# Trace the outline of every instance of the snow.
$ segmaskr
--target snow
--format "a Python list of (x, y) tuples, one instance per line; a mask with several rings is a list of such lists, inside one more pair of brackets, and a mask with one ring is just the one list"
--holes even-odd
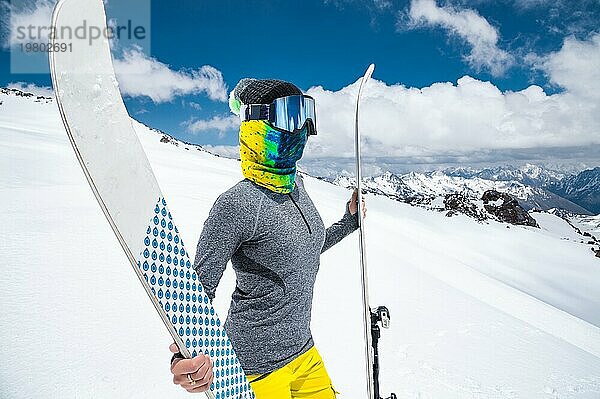
[(449, 176), (439, 171), (426, 174), (422, 173), (412, 172), (407, 175), (403, 176), (403, 180), (410, 188), (419, 193), (425, 193), (426, 195), (437, 196), (455, 192), (463, 192), (472, 196), (479, 197), (486, 191), (492, 189), (510, 194), (519, 199), (527, 199), (533, 195), (535, 189), (518, 182), (512, 181), (498, 181), (488, 180), (477, 177), (467, 179), (460, 177)]
[[(533, 213), (541, 229), (510, 226), (494, 222), (482, 224), (463, 216), (448, 218), (440, 213), (400, 203), (381, 196), (367, 195), (367, 249), (373, 305), (386, 304), (391, 311), (391, 329), (381, 332), (382, 393), (394, 392), (401, 398), (600, 398), (600, 262), (566, 222), (551, 214)], [(0, 283), (2, 290), (0, 398), (173, 398), (190, 396), (172, 384), (168, 367), (170, 337), (144, 293), (99, 208), (70, 147), (54, 104), (0, 93), (0, 192), (6, 200), (1, 220), (0, 252), (4, 259)], [(315, 339), (336, 387), (346, 399), (365, 398), (357, 234), (353, 235), (322, 255), (322, 263), (315, 290), (312, 327)], [(238, 161), (219, 158), (193, 147), (159, 142), (160, 135), (134, 123), (188, 249), (193, 248), (212, 203), (218, 195), (240, 179)], [(340, 218), (351, 191), (307, 176), (306, 186), (327, 225)], [(235, 280), (229, 267), (219, 287), (215, 307), (225, 316)]]
[(583, 232), (587, 232), (593, 235), (597, 238), (600, 238), (600, 215), (590, 216), (575, 215), (575, 216), (570, 217), (571, 222), (576, 226)]
[[(401, 175), (394, 174), (389, 171), (364, 179), (363, 185), (369, 192), (383, 194), (393, 198), (410, 200), (414, 205), (414, 200), (430, 199), (455, 193), (459, 193), (472, 200), (479, 198), (488, 190), (493, 190), (510, 195), (519, 200), (520, 205), (526, 209), (547, 210), (555, 208), (574, 214), (588, 215), (591, 211), (557, 194), (554, 188), (550, 192), (546, 184), (558, 182), (558, 173), (528, 164), (518, 169), (509, 166), (475, 170), (468, 168), (452, 168), (430, 172), (412, 172)], [(345, 187), (353, 184), (354, 178), (345, 171), (331, 179), (335, 184)], [(594, 192), (593, 177), (587, 176), (592, 183), (580, 187), (583, 196), (593, 196)], [(590, 174), (594, 171), (585, 171), (581, 174)]]
[[(443, 196), (447, 194), (458, 192), (474, 198), (480, 198), (485, 191), (492, 190), (509, 193), (517, 198), (525, 200), (531, 198), (534, 194), (538, 194), (542, 191), (516, 181), (502, 181), (492, 180), (475, 177), (450, 176), (441, 171), (424, 173), (412, 172), (399, 176), (389, 172), (366, 179), (365, 187), (387, 194), (396, 195), (413, 196), (417, 195), (429, 197)], [(353, 185), (355, 180), (353, 176), (348, 176), (341, 174), (335, 178), (334, 183), (343, 187)]]
[(494, 201), (489, 201), (487, 204), (490, 206), (495, 207), (499, 207), (503, 205), (504, 201), (502, 198), (500, 198)]
[(567, 170), (563, 165), (562, 172), (537, 165), (526, 163), (518, 167), (511, 165), (506, 165), (480, 169), (470, 167), (446, 168), (445, 172), (454, 176), (473, 177), (480, 177), (488, 180), (511, 181), (516, 181), (523, 182), (527, 181), (535, 183), (534, 185), (541, 185), (560, 181), (566, 177)]

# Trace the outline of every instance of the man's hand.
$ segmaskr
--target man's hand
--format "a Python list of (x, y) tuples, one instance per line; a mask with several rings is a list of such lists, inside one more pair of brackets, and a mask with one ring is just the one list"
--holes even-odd
[[(357, 189), (355, 189), (350, 200), (349, 208), (350, 214), (355, 215), (357, 211), (357, 203), (358, 193)], [(366, 211), (367, 211), (364, 199), (364, 196), (362, 199), (361, 209), (362, 209), (363, 218), (366, 217)]]
[[(213, 373), (212, 362), (207, 355), (201, 354), (191, 359), (176, 359), (172, 362), (171, 369), (173, 376), (173, 383), (182, 387), (191, 393), (200, 393), (208, 390), (213, 380)], [(174, 342), (169, 348), (172, 353), (178, 353), (179, 349)]]

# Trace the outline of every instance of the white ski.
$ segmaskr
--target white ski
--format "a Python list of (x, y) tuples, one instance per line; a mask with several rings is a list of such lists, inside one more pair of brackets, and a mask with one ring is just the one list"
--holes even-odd
[[(213, 359), (214, 380), (207, 394), (209, 398), (223, 399), (227, 398), (246, 399), (255, 397), (220, 321), (199, 281), (144, 151), (134, 130), (120, 93), (114, 72), (108, 38), (91, 39), (74, 37), (67, 40), (72, 44), (71, 51), (50, 53), (51, 76), (60, 113), (73, 148), (90, 186), (99, 204), (149, 298), (183, 355), (188, 358), (204, 352)], [(103, 0), (60, 0), (54, 9), (52, 25), (58, 33), (62, 28), (73, 29), (82, 26), (93, 26), (106, 30), (106, 18)], [(132, 350), (136, 350), (136, 337), (123, 337), (131, 342)], [(60, 37), (54, 37), (53, 44), (60, 44)], [(168, 367), (165, 363), (156, 367)]]
[(359, 107), (363, 87), (369, 79), (374, 71), (375, 65), (371, 64), (366, 71), (361, 81), (357, 95), (355, 117), (355, 147), (356, 169), (356, 178), (358, 195), (357, 198), (357, 206), (359, 230), (359, 241), (362, 291), (363, 314), (364, 330), (365, 352), (367, 386), (368, 398), (374, 399), (374, 384), (373, 367), (374, 357), (372, 345), (371, 330), (371, 311), (369, 303), (368, 280), (366, 257), (364, 220), (362, 209), (362, 199), (361, 182), (362, 178), (361, 165), (361, 140), (359, 128)]

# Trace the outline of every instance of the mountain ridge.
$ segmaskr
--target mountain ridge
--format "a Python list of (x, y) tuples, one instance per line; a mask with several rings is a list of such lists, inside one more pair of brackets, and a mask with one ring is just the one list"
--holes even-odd
[[(421, 201), (454, 193), (460, 193), (470, 198), (479, 199), (485, 191), (490, 190), (506, 193), (516, 198), (521, 206), (527, 210), (546, 210), (557, 208), (565, 210), (575, 214), (586, 215), (592, 215), (591, 211), (543, 187), (536, 187), (514, 180), (489, 180), (474, 175), (469, 177), (450, 175), (443, 171), (424, 172), (412, 172), (402, 175), (397, 175), (389, 171), (382, 174), (370, 177), (364, 179), (363, 184), (365, 188), (375, 193), (386, 195), (397, 200), (408, 202)], [(332, 183), (347, 187), (356, 185), (353, 177), (346, 175), (341, 175), (333, 179), (329, 179)]]

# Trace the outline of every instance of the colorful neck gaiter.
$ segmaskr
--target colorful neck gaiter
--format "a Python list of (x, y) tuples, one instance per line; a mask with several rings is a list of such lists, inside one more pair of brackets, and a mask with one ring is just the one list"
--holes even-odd
[(276, 130), (267, 123), (259, 119), (242, 122), (240, 129), (240, 151), (242, 171), (244, 177), (274, 192), (281, 193), (289, 193), (294, 189), (296, 172), (296, 163), (302, 156), (307, 138), (307, 132), (305, 131), (293, 134)]

